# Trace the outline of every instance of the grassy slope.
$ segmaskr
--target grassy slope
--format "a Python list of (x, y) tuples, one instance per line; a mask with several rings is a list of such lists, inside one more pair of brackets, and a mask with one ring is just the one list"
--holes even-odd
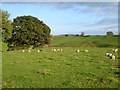
[[(111, 60), (103, 55), (107, 52), (112, 52), (110, 48), (94, 48), (96, 47), (91, 48), (87, 48), (89, 51), (88, 53), (84, 52), (86, 48), (74, 47), (75, 48), (67, 47), (63, 48), (63, 52), (52, 52), (51, 49), (53, 48), (44, 48), (42, 52), (38, 53), (36, 49), (32, 50), (29, 54), (27, 50), (24, 54), (22, 51), (7, 52), (4, 44), (3, 47), (3, 51), (2, 56), (3, 68), (2, 66), (3, 72), (3, 88), (7, 87), (8, 88), (57, 88), (93, 88), (97, 87), (102, 88), (117, 88), (119, 83), (118, 78), (120, 75), (118, 69), (118, 59), (115, 61)], [(78, 49), (81, 51), (78, 53), (74, 52)], [(118, 57), (117, 53), (114, 54)]]
[[(36, 49), (33, 49), (29, 54), (27, 50), (24, 54), (22, 51), (8, 52), (7, 53), (7, 48), (6, 44), (2, 43), (2, 47), (3, 51), (2, 55), (3, 71), (3, 88), (7, 87), (14, 88), (16, 87), (21, 88), (29, 87), (36, 88), (50, 88), (48, 87), (57, 88), (93, 88), (97, 87), (101, 88), (117, 88), (118, 86), (118, 76), (120, 76), (120, 72), (118, 70), (118, 58), (117, 61), (113, 61), (103, 55), (107, 52), (111, 52), (113, 51), (109, 48), (101, 48), (95, 47), (91, 48), (87, 48), (89, 51), (88, 53), (84, 52), (86, 48), (76, 47), (73, 48), (69, 47), (63, 47), (63, 52), (53, 52), (52, 53), (51, 48), (44, 48), (42, 52), (38, 53)], [(83, 42), (88, 40), (92, 41), (93, 39), (97, 41), (99, 40), (99, 44), (103, 42), (103, 37), (98, 38), (92, 37), (85, 37), (87, 38), (81, 37), (65, 37), (67, 38), (59, 37), (54, 37), (53, 40), (53, 44), (55, 44), (60, 45), (61, 43), (65, 45), (78, 45)], [(104, 41), (109, 41), (110, 45), (118, 45), (115, 41), (117, 39), (113, 38), (115, 39), (111, 41), (107, 39), (107, 40)], [(78, 49), (81, 51), (78, 53), (74, 52)], [(70, 43), (69, 44), (65, 43), (66, 41)], [(117, 53), (114, 54), (118, 57)], [(83, 38), (80, 41), (79, 38)], [(74, 41), (71, 40), (75, 39), (74, 40)], [(115, 43), (113, 43), (114, 40)]]
[(68, 37), (62, 36), (54, 36), (52, 42), (53, 45), (56, 46), (90, 46), (105, 47), (118, 47), (118, 37), (112, 36), (97, 36), (83, 37), (69, 36)]
[[(118, 78), (119, 74), (118, 69), (118, 59), (117, 61), (109, 60), (110, 59), (104, 56), (105, 52), (110, 51), (112, 50), (108, 48), (88, 48), (89, 52), (87, 53), (83, 51), (87, 48), (75, 48), (65, 47), (67, 48), (63, 48), (64, 52), (52, 52), (50, 48), (46, 48), (40, 53), (38, 53), (36, 49), (32, 50), (29, 54), (28, 51), (24, 53), (21, 51), (10, 52), (6, 52), (4, 51), (2, 57), (3, 55), (3, 87), (8, 87), (12, 88), (17, 87), (22, 88), (20, 87), (44, 88), (44, 87), (49, 88), (49, 87), (56, 88), (75, 88), (73, 87), (79, 88), (83, 88), (87, 87), (91, 88), (100, 87), (104, 88), (105, 87), (113, 88), (118, 87)], [(75, 51), (76, 49), (80, 49), (80, 53), (76, 53)]]

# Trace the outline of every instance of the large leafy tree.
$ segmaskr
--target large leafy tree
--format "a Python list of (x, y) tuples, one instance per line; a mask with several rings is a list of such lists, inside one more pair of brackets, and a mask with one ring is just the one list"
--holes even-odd
[(2, 35), (2, 40), (3, 42), (7, 42), (7, 40), (11, 38), (12, 34), (12, 28), (13, 30), (12, 25), (12, 23), (9, 19), (10, 14), (6, 11), (4, 11), (0, 9), (0, 17), (2, 17), (0, 20), (1, 24), (0, 25), (0, 31)]
[(112, 31), (109, 31), (105, 33), (109, 36), (110, 36), (114, 35)]
[(50, 37), (51, 39), (50, 33), (51, 31), (49, 27), (44, 23), (37, 18), (32, 16), (22, 16), (18, 17), (14, 19), (12, 24), (13, 26), (12, 36), (10, 40), (9, 38), (9, 45), (8, 43), (9, 50), (19, 49), (23, 48), (27, 48), (33, 46), (34, 48), (37, 47), (47, 44), (51, 43), (50, 42)]

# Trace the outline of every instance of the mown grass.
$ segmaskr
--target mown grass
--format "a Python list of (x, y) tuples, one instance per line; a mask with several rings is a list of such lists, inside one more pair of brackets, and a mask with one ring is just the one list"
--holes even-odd
[[(120, 77), (120, 73), (118, 69), (120, 68), (118, 64), (119, 57), (117, 53), (114, 53), (117, 57), (116, 61), (110, 59), (104, 56), (106, 52), (111, 52), (112, 54), (112, 48), (103, 48), (93, 47), (89, 48), (85, 47), (73, 47), (75, 48), (69, 47), (62, 47), (63, 51), (61, 52), (54, 52), (50, 50), (53, 48), (43, 48), (43, 51), (39, 53), (38, 54), (37, 49), (34, 49), (29, 53), (27, 49), (25, 52), (20, 51), (22, 50), (11, 52), (7, 52), (6, 50), (7, 48), (5, 44), (3, 43), (2, 63), (2, 68), (3, 72), (2, 73), (3, 78), (2, 85), (3, 83), (3, 88), (118, 88), (119, 84), (119, 80), (117, 79)], [(80, 51), (78, 54), (76, 51), (78, 48)], [(88, 49), (88, 53), (83, 50)]]

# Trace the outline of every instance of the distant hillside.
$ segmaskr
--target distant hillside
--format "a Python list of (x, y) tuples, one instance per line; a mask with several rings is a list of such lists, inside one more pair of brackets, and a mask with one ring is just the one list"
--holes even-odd
[[(85, 37), (75, 36), (53, 36), (52, 39), (51, 46), (59, 47), (63, 46), (62, 47), (66, 46), (64, 47), (113, 47), (111, 48), (115, 47), (119, 47), (120, 49), (120, 45), (118, 45), (118, 39), (120, 36), (119, 37), (117, 36), (89, 36)], [(2, 43), (2, 45), (3, 47), (1, 48), (7, 50), (7, 45), (4, 43)]]
[(52, 46), (68, 46), (73, 47), (71, 46), (75, 47), (73, 46), (77, 47), (79, 46), (82, 47), (118, 47), (119, 46), (118, 43), (118, 37), (120, 37), (120, 36), (90, 36), (86, 37), (74, 36), (53, 36), (52, 41)]

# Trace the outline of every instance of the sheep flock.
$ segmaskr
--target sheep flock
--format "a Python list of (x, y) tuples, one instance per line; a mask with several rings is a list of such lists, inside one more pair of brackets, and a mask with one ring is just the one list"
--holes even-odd
[[(104, 55), (113, 60), (116, 60), (116, 56), (114, 54), (110, 53), (108, 53), (108, 52)], [(113, 53), (118, 52), (118, 49), (112, 49), (112, 51)]]
[[(111, 50), (112, 53), (106, 52), (105, 55), (107, 57), (111, 60), (112, 58), (112, 60), (116, 60), (116, 55), (115, 57), (114, 53), (118, 52), (118, 49), (112, 49), (112, 52)], [(62, 52), (64, 50), (60, 48), (54, 48), (50, 50), (53, 52)], [(22, 50), (22, 52), (26, 52), (25, 51), (30, 53), (31, 52), (30, 48), (29, 50)], [(81, 52), (78, 48), (75, 52), (77, 53), (82, 52), (83, 52), (82, 50)], [(38, 49), (37, 51), (38, 53), (44, 51), (40, 49), (41, 50)], [(86, 50), (84, 50), (84, 52), (88, 53), (89, 52), (86, 48)]]

